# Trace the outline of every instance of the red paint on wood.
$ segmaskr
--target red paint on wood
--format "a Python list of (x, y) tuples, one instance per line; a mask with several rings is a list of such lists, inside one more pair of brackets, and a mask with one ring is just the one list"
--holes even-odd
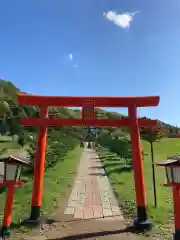
[[(55, 118), (51, 119), (47, 118), (48, 119), (35, 118), (31, 118), (25, 119), (25, 118), (20, 120), (20, 124), (26, 126), (38, 126), (42, 125), (47, 126), (120, 126), (129, 127), (130, 122), (129, 118), (123, 118), (119, 120), (109, 120), (103, 119), (104, 120), (99, 119), (93, 120), (70, 118)], [(139, 126), (152, 126), (156, 125), (157, 121), (156, 120), (142, 119), (138, 119), (138, 122)]]
[(58, 106), (65, 107), (63, 106), (70, 107), (82, 107), (84, 106), (84, 102), (89, 101), (94, 103), (94, 107), (128, 107), (132, 105), (133, 104), (137, 106), (138, 107), (142, 107), (157, 106), (159, 103), (159, 96), (151, 96), (129, 97), (110, 97), (102, 96), (104, 97), (92, 96), (87, 97), (85, 96), (78, 97), (74, 96), (43, 96), (27, 94), (18, 94), (18, 100), (19, 104), (29, 105), (40, 106)]
[(24, 184), (25, 183), (21, 180), (17, 181), (4, 181), (0, 183), (0, 186), (7, 186), (6, 199), (4, 211), (3, 221), (2, 223), (2, 227), (4, 227), (9, 228), (11, 224), (12, 218), (12, 213), (14, 197), (14, 187), (16, 186), (20, 186)]
[[(43, 125), (41, 126), (39, 126), (38, 132), (38, 136), (36, 154), (36, 158), (34, 172), (33, 186), (32, 199), (32, 205), (35, 206), (41, 206), (42, 198), (43, 185), (44, 173), (45, 158), (46, 150), (46, 143), (47, 131), (47, 127)], [(41, 107), (40, 112), (40, 118), (42, 119), (46, 119), (48, 116), (48, 112), (47, 107)]]
[(174, 208), (174, 217), (175, 229), (178, 230), (180, 229), (180, 189), (175, 187), (172, 188), (173, 192)]
[(6, 200), (4, 212), (3, 225), (3, 227), (10, 227), (11, 222), (12, 218), (12, 210), (13, 206), (14, 194), (14, 185), (9, 185), (7, 191), (6, 196)]
[(138, 207), (146, 207), (145, 185), (144, 182), (144, 174), (143, 169), (142, 154), (140, 140), (140, 135), (138, 123), (137, 118), (137, 114), (136, 107), (135, 105), (129, 108), (129, 117), (131, 121), (130, 124), (131, 137), (132, 155), (132, 160), (134, 172), (134, 177), (136, 193), (136, 202)]

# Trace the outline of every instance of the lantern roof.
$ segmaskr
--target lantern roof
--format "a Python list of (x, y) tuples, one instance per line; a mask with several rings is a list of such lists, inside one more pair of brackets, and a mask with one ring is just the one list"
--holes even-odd
[(168, 157), (168, 159), (167, 160), (157, 164), (159, 166), (164, 166), (175, 165), (179, 165), (180, 163), (180, 156), (171, 156), (173, 157)]
[(180, 161), (180, 155), (178, 155), (174, 156), (168, 157), (168, 159), (172, 159)]
[(28, 165), (29, 163), (23, 159), (17, 156), (13, 156), (11, 155), (8, 157), (2, 158), (1, 157), (0, 162), (4, 162), (5, 164), (5, 162), (19, 164), (24, 165)]

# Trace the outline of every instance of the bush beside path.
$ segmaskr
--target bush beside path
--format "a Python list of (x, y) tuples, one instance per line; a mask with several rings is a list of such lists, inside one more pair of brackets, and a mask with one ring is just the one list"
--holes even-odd
[[(154, 230), (152, 233), (156, 239), (172, 239), (174, 229), (173, 222), (173, 209), (171, 188), (166, 188), (161, 185), (166, 182), (165, 170), (156, 166), (156, 176), (157, 198), (157, 208), (154, 207), (153, 196), (152, 169), (151, 163), (150, 148), (149, 143), (143, 140), (142, 141), (144, 172), (146, 188), (147, 198), (148, 214), (154, 225)], [(132, 220), (132, 215), (136, 214), (135, 192), (134, 183), (134, 179), (132, 167), (125, 159), (112, 151), (111, 152), (107, 146), (102, 148), (96, 149), (102, 161), (108, 177), (118, 198), (120, 203), (123, 207), (123, 211), (130, 221)], [(168, 156), (180, 155), (180, 139), (170, 139), (164, 138), (159, 141), (154, 143), (155, 163), (160, 162), (166, 160)]]
[[(44, 178), (43, 204), (41, 210), (43, 215), (48, 216), (57, 208), (59, 202), (63, 196), (67, 191), (67, 190), (71, 185), (73, 180), (76, 173), (76, 170), (78, 163), (82, 150), (80, 147), (76, 147), (76, 148), (68, 152), (65, 157), (61, 158), (54, 166), (46, 170)], [(13, 210), (12, 233), (11, 239), (22, 239), (22, 236), (27, 232), (29, 232), (28, 228), (21, 225), (21, 221), (29, 217), (31, 204), (32, 186), (32, 178), (30, 177), (26, 183), (21, 188), (17, 188), (15, 192), (15, 198)], [(2, 220), (3, 212), (4, 207), (5, 193), (2, 193), (0, 199), (0, 220)]]

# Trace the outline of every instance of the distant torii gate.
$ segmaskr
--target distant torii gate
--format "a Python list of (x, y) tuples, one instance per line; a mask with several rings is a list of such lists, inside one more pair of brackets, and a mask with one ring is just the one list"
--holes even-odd
[[(159, 96), (135, 97), (89, 97), (47, 96), (43, 96), (23, 94), (18, 94), (18, 104), (38, 106), (40, 107), (40, 117), (36, 118), (21, 119), (20, 124), (27, 126), (39, 126), (36, 155), (33, 184), (32, 203), (30, 221), (35, 222), (40, 220), (40, 209), (42, 201), (42, 193), (43, 185), (44, 169), (46, 146), (46, 139), (48, 126), (115, 126), (121, 126), (130, 127), (132, 151), (132, 163), (134, 171), (134, 177), (136, 197), (137, 213), (137, 217), (134, 222), (134, 224), (137, 228), (141, 226), (146, 227), (150, 225), (147, 217), (146, 202), (146, 196), (144, 182), (144, 178), (142, 157), (140, 139), (139, 126), (153, 126), (157, 124), (157, 120), (151, 120), (144, 118), (138, 119), (137, 114), (137, 107), (142, 107), (157, 106), (159, 103)], [(128, 117), (123, 117), (119, 120), (95, 119), (95, 113), (94, 108), (97, 107), (103, 108), (106, 107), (128, 107)], [(48, 116), (48, 106), (69, 107), (82, 107), (82, 118), (57, 118)]]

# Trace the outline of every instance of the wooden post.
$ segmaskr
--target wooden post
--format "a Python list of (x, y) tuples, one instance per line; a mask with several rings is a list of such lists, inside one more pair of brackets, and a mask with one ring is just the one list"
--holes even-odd
[(6, 181), (0, 182), (0, 186), (7, 187), (6, 198), (5, 206), (4, 210), (4, 214), (3, 218), (2, 227), (0, 233), (0, 237), (2, 237), (2, 239), (8, 239), (8, 238), (10, 235), (10, 227), (12, 219), (13, 202), (14, 200), (14, 189), (15, 185), (20, 186), (24, 184), (25, 183), (21, 180), (16, 181), (14, 180), (10, 180)]
[(174, 238), (172, 239), (176, 240), (179, 240), (180, 238), (180, 190), (179, 186), (173, 186), (173, 190), (172, 188), (173, 193), (174, 209), (174, 219), (175, 229)]
[[(29, 220), (27, 221), (32, 222), (38, 222), (40, 218), (40, 209), (42, 202), (43, 183), (44, 173), (45, 162), (46, 146), (47, 130), (47, 126), (43, 125), (40, 125), (38, 131), (38, 135), (36, 153), (36, 159), (34, 169), (33, 188), (32, 194), (32, 198), (31, 215)], [(48, 107), (46, 106), (41, 106), (40, 109), (40, 117), (42, 120), (48, 117)]]
[(12, 212), (14, 197), (14, 185), (12, 184), (7, 186), (6, 199), (4, 213), (3, 221), (2, 225), (1, 234), (2, 237), (9, 236), (10, 234), (10, 227), (12, 219)]
[(155, 168), (154, 157), (153, 144), (154, 143), (150, 142), (151, 152), (152, 167), (152, 176), (153, 184), (154, 198), (154, 207), (157, 208), (157, 201), (156, 186), (156, 179)]
[(130, 122), (131, 139), (132, 153), (132, 164), (134, 171), (134, 178), (136, 195), (137, 215), (137, 216), (134, 220), (134, 226), (139, 229), (140, 228), (150, 228), (151, 224), (147, 219), (146, 201), (145, 186), (144, 180), (143, 165), (141, 148), (140, 139), (140, 135), (138, 121), (137, 114), (136, 105), (128, 106), (128, 110)]

